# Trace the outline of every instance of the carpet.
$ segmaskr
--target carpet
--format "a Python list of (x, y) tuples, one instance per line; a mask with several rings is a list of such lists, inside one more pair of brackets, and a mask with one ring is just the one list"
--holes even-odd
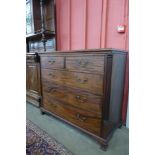
[(37, 126), (29, 120), (26, 120), (26, 154), (29, 155), (73, 155), (73, 153), (72, 153), (68, 150), (61, 144), (54, 139), (54, 138), (50, 136), (44, 131)]

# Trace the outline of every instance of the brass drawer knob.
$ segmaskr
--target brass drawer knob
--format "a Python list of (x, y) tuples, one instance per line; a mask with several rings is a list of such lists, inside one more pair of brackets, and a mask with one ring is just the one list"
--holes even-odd
[(84, 120), (85, 122), (87, 118), (86, 117), (81, 115), (78, 113), (77, 112), (76, 117), (77, 119), (84, 122)]
[(53, 74), (51, 73), (47, 74), (53, 78), (55, 78), (57, 77)]
[(78, 102), (83, 103), (87, 101), (87, 98), (82, 96), (77, 95), (76, 98)]
[(77, 78), (77, 81), (82, 84), (87, 83), (88, 82), (88, 78), (83, 79)]
[(53, 93), (57, 91), (56, 88), (57, 87), (48, 87), (48, 92), (53, 92)]
[(77, 62), (78, 66), (85, 67), (87, 66), (88, 62), (87, 60), (78, 60)]
[(57, 61), (53, 60), (49, 60), (49, 62), (48, 60), (49, 64), (53, 64)]

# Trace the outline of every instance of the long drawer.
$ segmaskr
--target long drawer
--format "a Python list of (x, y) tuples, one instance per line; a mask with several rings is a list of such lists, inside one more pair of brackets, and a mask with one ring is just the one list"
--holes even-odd
[(78, 88), (86, 90), (94, 93), (95, 94), (103, 95), (103, 77), (104, 77), (103, 75), (95, 74), (91, 74), (76, 72), (72, 72), (60, 70), (44, 69), (42, 67), (41, 72), (42, 76), (42, 80), (52, 82), (57, 83), (61, 85), (66, 85), (70, 86), (74, 88)]
[(53, 83), (51, 85), (51, 83), (47, 81), (43, 81), (42, 89), (43, 91), (43, 96), (44, 94), (44, 93), (48, 93), (49, 97), (55, 98), (66, 103), (76, 107), (79, 108), (90, 111), (97, 113), (99, 114), (97, 115), (101, 115), (101, 108), (103, 101), (103, 97), (99, 95), (95, 95), (91, 93), (89, 93), (80, 89), (75, 89), (68, 87), (67, 87)]
[(49, 96), (48, 94), (44, 94), (43, 99), (43, 108), (59, 116), (82, 128), (97, 135), (100, 135), (101, 119), (101, 117), (96, 116), (96, 114), (92, 112), (90, 112), (69, 106), (58, 101), (50, 97)]
[(97, 73), (103, 74), (104, 70), (104, 56), (98, 56), (92, 55), (94, 56), (74, 56), (66, 57), (66, 69), (71, 70), (78, 71), (76, 70), (80, 71), (95, 72), (99, 72)]

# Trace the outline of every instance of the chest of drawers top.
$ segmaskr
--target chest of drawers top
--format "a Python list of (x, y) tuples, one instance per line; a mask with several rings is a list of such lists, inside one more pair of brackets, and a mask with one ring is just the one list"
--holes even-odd
[(93, 51), (76, 51), (64, 52), (66, 51), (60, 52), (60, 51), (48, 53), (42, 53), (40, 54), (41, 58), (41, 68), (50, 69), (57, 69), (71, 71), (93, 73), (99, 74), (103, 74), (104, 72), (105, 65), (107, 57), (112, 57), (113, 54), (125, 54), (125, 52), (114, 51), (110, 50), (107, 50), (103, 49), (105, 50), (95, 51), (97, 50)]

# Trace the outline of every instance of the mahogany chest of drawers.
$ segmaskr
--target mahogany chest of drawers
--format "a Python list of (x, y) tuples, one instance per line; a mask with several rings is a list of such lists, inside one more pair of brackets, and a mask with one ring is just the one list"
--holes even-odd
[(108, 142), (114, 130), (121, 125), (120, 115), (121, 113), (121, 107), (123, 92), (124, 77), (126, 57), (126, 52), (116, 50), (108, 49), (99, 49), (101, 50), (74, 51), (68, 52), (66, 51), (62, 52), (40, 53), (41, 76), (42, 98), (40, 106), (41, 112), (51, 114), (56, 117), (70, 124), (93, 137), (97, 139), (102, 145), (105, 150), (108, 146)]

